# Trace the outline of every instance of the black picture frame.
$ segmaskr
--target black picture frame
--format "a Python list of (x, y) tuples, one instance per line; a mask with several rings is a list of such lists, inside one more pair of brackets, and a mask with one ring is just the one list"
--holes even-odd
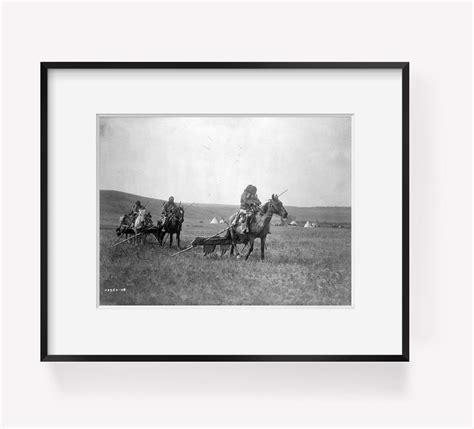
[[(290, 362), (309, 361), (409, 361), (409, 62), (403, 62), (41, 62), (40, 67), (41, 91), (41, 230), (41, 281), (40, 360), (44, 362), (64, 361), (286, 361)], [(402, 218), (402, 351), (399, 355), (231, 355), (64, 355), (50, 354), (48, 350), (48, 71), (54, 69), (399, 69), (402, 73)]]

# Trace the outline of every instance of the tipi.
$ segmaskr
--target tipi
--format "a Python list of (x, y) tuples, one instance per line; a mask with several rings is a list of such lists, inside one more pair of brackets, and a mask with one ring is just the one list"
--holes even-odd
[(210, 224), (218, 224), (219, 223), (215, 217), (210, 221)]
[(291, 221), (289, 225), (293, 226), (297, 226), (297, 224), (295, 220), (292, 221), (292, 223)]
[(311, 225), (309, 221), (307, 221), (304, 226), (304, 228), (310, 228), (311, 226)]

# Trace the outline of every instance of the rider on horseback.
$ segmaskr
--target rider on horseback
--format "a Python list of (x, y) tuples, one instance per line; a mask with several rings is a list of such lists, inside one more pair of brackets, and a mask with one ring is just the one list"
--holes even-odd
[(142, 210), (146, 208), (141, 204), (140, 200), (136, 201), (128, 215), (131, 219), (133, 223), (134, 222), (138, 215), (140, 210)]
[(161, 214), (162, 215), (161, 222), (164, 226), (167, 224), (171, 216), (174, 212), (176, 210), (177, 206), (174, 202), (174, 197), (170, 195), (168, 202), (165, 203)]
[(233, 221), (232, 226), (236, 226), (241, 218), (241, 220), (244, 227), (242, 231), (244, 233), (248, 232), (250, 228), (250, 221), (252, 216), (255, 212), (260, 210), (261, 203), (257, 195), (257, 188), (252, 185), (248, 185), (245, 189), (241, 196), (240, 203), (240, 209)]
[(145, 227), (152, 227), (153, 225), (153, 221), (152, 216), (150, 212), (146, 212), (145, 215), (144, 219), (144, 223)]

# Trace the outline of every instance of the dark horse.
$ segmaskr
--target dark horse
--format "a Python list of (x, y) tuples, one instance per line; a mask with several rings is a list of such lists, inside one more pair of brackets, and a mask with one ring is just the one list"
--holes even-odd
[(160, 245), (163, 245), (163, 241), (166, 234), (168, 233), (170, 237), (170, 247), (172, 247), (173, 241), (173, 235), (176, 234), (178, 248), (180, 248), (180, 236), (182, 225), (184, 221), (184, 210), (180, 205), (173, 210), (164, 223), (162, 223), (161, 218), (158, 222), (157, 226), (159, 230), (159, 239)]
[[(261, 211), (252, 216), (249, 227), (249, 232), (245, 233), (242, 232), (243, 226), (241, 223), (229, 230), (228, 235), (232, 240), (231, 251), (230, 253), (232, 256), (235, 248), (238, 256), (240, 256), (236, 245), (238, 243), (250, 244), (249, 250), (245, 256), (245, 260), (248, 259), (254, 248), (254, 243), (256, 238), (260, 238), (261, 244), (261, 260), (264, 260), (264, 253), (266, 237), (270, 230), (270, 222), (274, 213), (280, 216), (284, 219), (287, 218), (288, 214), (282, 203), (279, 199), (277, 195), (272, 195), (272, 198), (261, 207)], [(231, 225), (237, 214), (234, 214), (229, 220)]]

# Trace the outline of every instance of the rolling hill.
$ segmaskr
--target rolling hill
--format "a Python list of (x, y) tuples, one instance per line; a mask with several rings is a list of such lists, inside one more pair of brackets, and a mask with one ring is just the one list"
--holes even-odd
[[(117, 226), (119, 217), (130, 210), (133, 204), (136, 200), (140, 200), (152, 214), (154, 220), (158, 219), (165, 200), (146, 197), (118, 191), (108, 190), (100, 190), (100, 223), (102, 227)], [(312, 221), (318, 220), (320, 224), (341, 224), (350, 225), (351, 221), (351, 207), (301, 207), (285, 206), (289, 214), (289, 219), (293, 219), (297, 221), (298, 225), (303, 225), (307, 220)], [(222, 218), (226, 220), (234, 213), (238, 210), (239, 205), (206, 204), (200, 203), (196, 203), (186, 209), (186, 220), (194, 222), (199, 222), (208, 223), (215, 216), (218, 220)], [(272, 223), (279, 222), (279, 217), (277, 217)], [(188, 204), (183, 202), (184, 207)]]

